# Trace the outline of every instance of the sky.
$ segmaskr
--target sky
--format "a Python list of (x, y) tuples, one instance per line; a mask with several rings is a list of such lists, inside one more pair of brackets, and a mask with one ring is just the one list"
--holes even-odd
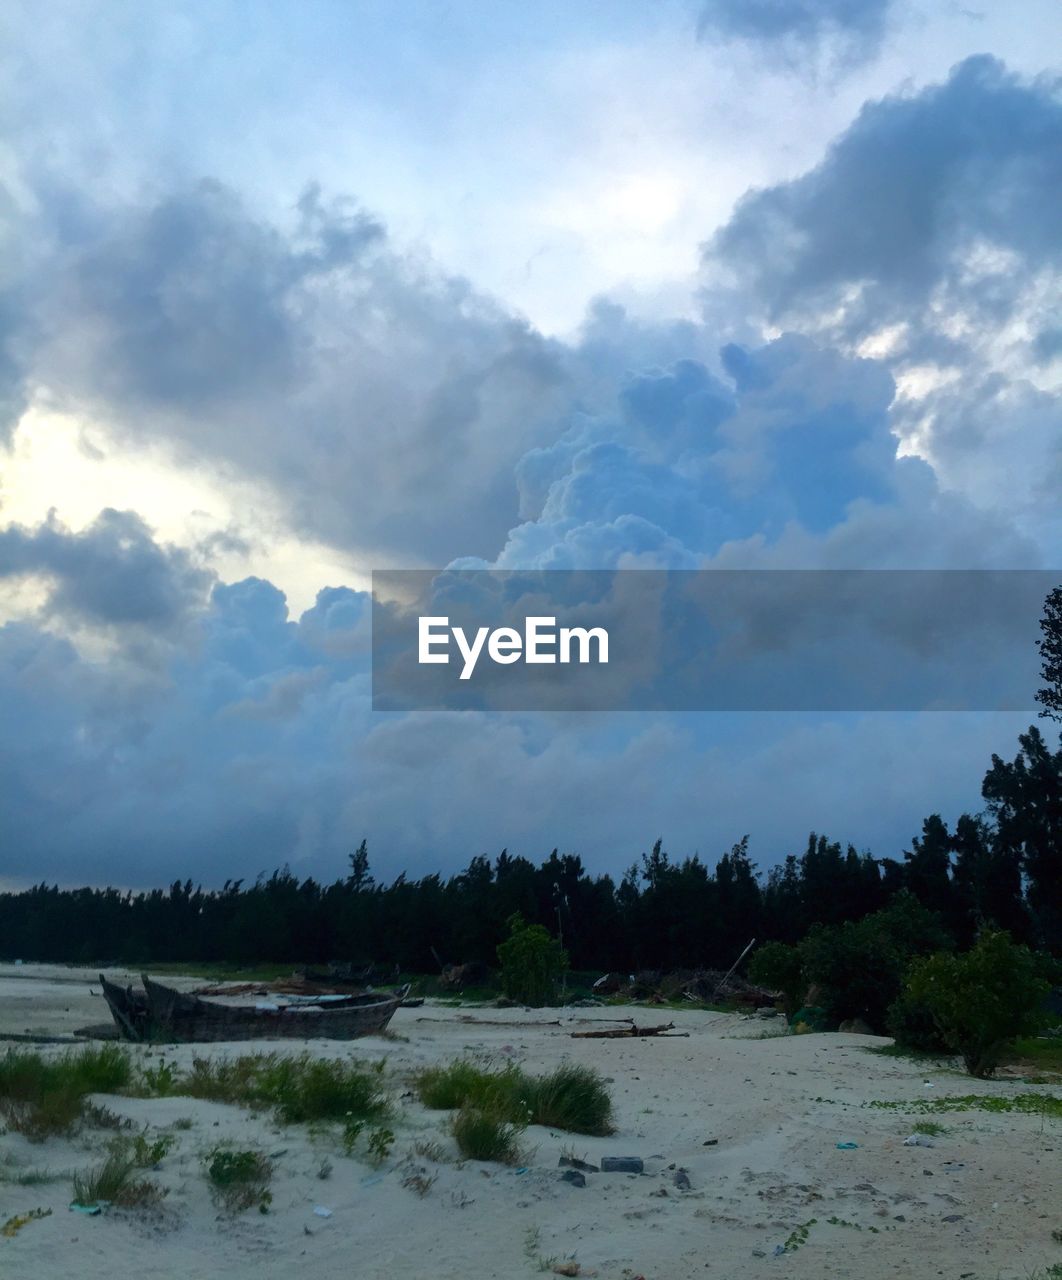
[(991, 753), (1010, 754), (1030, 717), (1011, 712), (833, 715), (373, 713), (367, 589), (372, 569), (465, 566), (512, 568), (1062, 568), (1062, 84), (1062, 16), (1054, 0), (987, 6), (878, 0), (587, 0), (575, 4), (233, 0), (162, 5), (8, 2), (0, 15), (0, 884), (220, 882), (289, 864), (298, 874), (337, 877), (363, 837), (378, 877), (456, 870), (476, 854), (578, 852), (592, 870), (619, 873), (660, 835), (673, 854), (715, 859), (745, 833), (763, 869), (802, 847), (810, 830), (896, 857), (929, 813), (976, 811)]

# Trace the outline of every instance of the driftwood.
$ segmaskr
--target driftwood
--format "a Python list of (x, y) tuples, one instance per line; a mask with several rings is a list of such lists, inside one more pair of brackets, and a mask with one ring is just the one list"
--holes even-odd
[(688, 1036), (689, 1032), (675, 1032), (673, 1023), (640, 1027), (631, 1020), (628, 1026), (594, 1031), (572, 1032), (572, 1038), (625, 1038), (663, 1036), (669, 1033), (674, 1037), (683, 1037)]

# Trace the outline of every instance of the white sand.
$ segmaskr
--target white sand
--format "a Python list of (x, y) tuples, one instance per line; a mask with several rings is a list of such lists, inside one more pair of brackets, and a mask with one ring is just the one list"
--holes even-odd
[[(584, 1271), (619, 1280), (697, 1277), (934, 1277), (1023, 1280), (1038, 1268), (1062, 1261), (1050, 1231), (1062, 1227), (1062, 1121), (974, 1112), (938, 1117), (951, 1131), (931, 1148), (903, 1146), (912, 1122), (903, 1112), (861, 1106), (872, 1100), (911, 1100), (974, 1092), (1008, 1096), (1037, 1087), (1010, 1082), (986, 1084), (867, 1052), (878, 1040), (849, 1034), (759, 1038), (778, 1024), (696, 1011), (668, 1014), (690, 1037), (628, 1041), (572, 1040), (570, 1031), (623, 1010), (564, 1010), (562, 1027), (547, 1025), (555, 1011), (456, 1009), (430, 1005), (399, 1011), (391, 1025), (397, 1039), (282, 1044), (279, 1051), (386, 1060), (396, 1099), (394, 1152), (380, 1171), (343, 1154), (338, 1141), (231, 1107), (185, 1099), (104, 1099), (112, 1111), (158, 1129), (192, 1119), (154, 1177), (170, 1191), (162, 1212), (84, 1217), (69, 1211), (70, 1179), (22, 1188), (9, 1180), (22, 1169), (65, 1172), (95, 1163), (107, 1135), (91, 1130), (74, 1140), (32, 1145), (16, 1134), (0, 1136), (0, 1221), (39, 1206), (54, 1212), (0, 1243), (0, 1275), (19, 1280), (113, 1280), (117, 1277), (280, 1280), (305, 1274), (320, 1280), (387, 1277), (528, 1277), (539, 1274), (539, 1258), (576, 1259)], [(467, 1053), (489, 1053), (537, 1072), (569, 1059), (593, 1065), (612, 1078), (618, 1133), (604, 1140), (534, 1128), (526, 1132), (527, 1171), (469, 1162), (458, 1167), (445, 1113), (428, 1112), (406, 1092), (411, 1070)], [(89, 995), (91, 973), (48, 966), (0, 966), (0, 1031), (61, 1035), (107, 1016), (102, 1000)], [(203, 1153), (225, 1140), (276, 1155), (271, 1213), (218, 1214), (203, 1176)], [(585, 1190), (559, 1182), (558, 1156), (568, 1149), (595, 1163), (605, 1154), (641, 1155), (646, 1175), (588, 1174)], [(447, 1162), (416, 1161), (438, 1179), (423, 1199), (402, 1186), (407, 1152), (421, 1135), (443, 1142)], [(275, 1051), (276, 1042), (131, 1051), (184, 1065), (197, 1055)], [(775, 1247), (810, 1218), (818, 1219), (802, 1248), (775, 1258)], [(691, 1191), (675, 1189), (671, 1164), (688, 1169)], [(662, 1021), (657, 1010), (637, 1009), (638, 1021)], [(333, 1166), (327, 1181), (316, 1176), (325, 1159)], [(333, 1211), (328, 1219), (313, 1214), (316, 1204)], [(840, 1141), (858, 1142), (857, 1150), (837, 1150)], [(861, 1227), (827, 1224), (832, 1216)], [(468, 1024), (468, 1016), (498, 1025)]]

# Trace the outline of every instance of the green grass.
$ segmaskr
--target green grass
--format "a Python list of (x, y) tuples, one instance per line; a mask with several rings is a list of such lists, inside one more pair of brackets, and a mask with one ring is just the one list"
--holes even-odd
[(914, 1133), (930, 1137), (938, 1137), (946, 1135), (949, 1131), (947, 1127), (936, 1122), (932, 1121), (921, 1121), (915, 1123), (912, 1127)]
[(612, 1107), (608, 1090), (599, 1074), (591, 1068), (566, 1063), (544, 1076), (530, 1076), (511, 1063), (500, 1069), (482, 1067), (463, 1058), (443, 1067), (428, 1068), (415, 1078), (415, 1089), (421, 1101), (430, 1108), (449, 1110), (468, 1107), (519, 1126), (533, 1124), (599, 1136), (612, 1132)]
[(9, 1129), (22, 1134), (32, 1141), (41, 1141), (53, 1135), (69, 1133), (88, 1117), (85, 1098), (92, 1093), (114, 1093), (128, 1085), (133, 1074), (129, 1056), (116, 1045), (107, 1044), (51, 1058), (33, 1052), (11, 1049), (0, 1059), (0, 1115)]
[(87, 1206), (114, 1205), (125, 1208), (155, 1206), (163, 1199), (164, 1192), (156, 1183), (135, 1177), (138, 1168), (135, 1158), (124, 1147), (115, 1145), (101, 1164), (89, 1170), (75, 1174), (73, 1181), (73, 1198), (76, 1203)]
[(369, 1065), (356, 1061), (315, 1059), (307, 1053), (294, 1058), (271, 1053), (216, 1060), (195, 1058), (190, 1072), (165, 1082), (170, 1093), (235, 1104), (261, 1110), (274, 1109), (277, 1119), (284, 1123), (344, 1120), (351, 1115), (364, 1120), (387, 1115), (389, 1105), (383, 1080), (383, 1062)]
[(456, 1111), (451, 1123), (452, 1131), (462, 1156), (468, 1159), (514, 1164), (519, 1158), (519, 1126), (505, 1119), (497, 1113), (466, 1103)]

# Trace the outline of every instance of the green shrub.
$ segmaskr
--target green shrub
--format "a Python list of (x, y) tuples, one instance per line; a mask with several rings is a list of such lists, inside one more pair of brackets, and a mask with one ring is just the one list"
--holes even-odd
[(767, 942), (753, 953), (749, 968), (749, 977), (752, 982), (782, 994), (784, 1011), (788, 1019), (800, 1008), (807, 983), (804, 975), (801, 954), (797, 947), (779, 942)]
[(414, 1081), (416, 1091), (422, 1103), (431, 1109), (452, 1110), (469, 1103), (478, 1107), (498, 1111), (512, 1111), (522, 1091), (526, 1091), (527, 1082), (522, 1072), (512, 1064), (493, 1070), (479, 1065), (467, 1059), (459, 1059), (445, 1066), (427, 1068), (418, 1074)]
[(899, 893), (888, 907), (859, 921), (831, 927), (815, 926), (799, 946), (805, 976), (815, 992), (814, 1003), (824, 1009), (829, 1025), (836, 1027), (842, 1021), (860, 1017), (876, 1032), (885, 1029), (887, 1010), (901, 993), (911, 960), (944, 947), (950, 942), (937, 917), (906, 891)]
[(1043, 1022), (1043, 1006), (1049, 986), (1038, 974), (1038, 959), (1025, 947), (1014, 943), (1002, 930), (983, 933), (973, 948), (965, 954), (939, 952), (914, 964), (906, 987), (910, 997), (928, 1009), (949, 1049), (961, 1055), (968, 1074), (984, 1078), (993, 1074), (1007, 1048), (1015, 1039), (1036, 1029)]
[(555, 998), (557, 985), (568, 967), (568, 955), (558, 941), (541, 925), (529, 924), (517, 912), (507, 920), (511, 936), (498, 946), (497, 951), (501, 972), (500, 977), (503, 991), (510, 998), (523, 1004), (538, 1006), (552, 1002)]
[(519, 1156), (518, 1138), (520, 1127), (494, 1112), (466, 1104), (457, 1111), (452, 1122), (452, 1130), (461, 1154), (466, 1158), (484, 1161), (494, 1161), (509, 1164), (515, 1163)]
[(936, 1053), (943, 1054), (949, 1051), (947, 1043), (929, 1008), (911, 995), (908, 991), (904, 991), (888, 1009), (886, 1019), (886, 1029), (895, 1040), (897, 1047), (917, 1053)]
[(214, 1149), (207, 1157), (206, 1171), (216, 1199), (229, 1211), (245, 1210), (257, 1204), (261, 1212), (267, 1212), (272, 1199), (268, 1186), (272, 1173), (271, 1165), (266, 1155), (254, 1150), (236, 1150), (220, 1147)]

